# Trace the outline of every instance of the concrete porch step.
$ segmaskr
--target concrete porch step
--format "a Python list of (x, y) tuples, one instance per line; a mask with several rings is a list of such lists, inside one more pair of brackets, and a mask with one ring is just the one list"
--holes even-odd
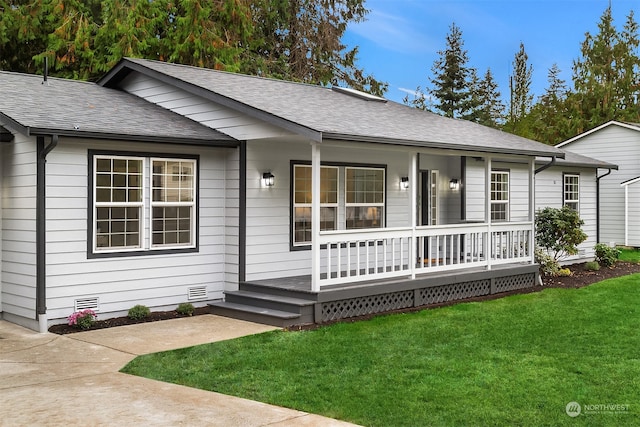
[(286, 327), (301, 323), (300, 320), (301, 315), (296, 313), (244, 304), (224, 301), (226, 302), (217, 302), (209, 304), (212, 309), (213, 314), (264, 324), (281, 327)]

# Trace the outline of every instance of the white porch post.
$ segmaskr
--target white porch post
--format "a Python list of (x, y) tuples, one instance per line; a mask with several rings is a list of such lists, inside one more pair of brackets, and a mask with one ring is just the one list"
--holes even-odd
[(534, 247), (535, 249), (535, 158), (531, 158), (529, 161), (529, 220), (531, 223), (531, 233), (529, 241), (529, 254), (531, 258), (531, 264), (535, 264)]
[(320, 262), (321, 258), (319, 236), (320, 238), (320, 178), (321, 162), (320, 149), (315, 141), (311, 143), (312, 153), (312, 252), (312, 269), (311, 286), (313, 292), (320, 292)]
[(410, 215), (411, 237), (409, 247), (409, 265), (411, 273), (411, 279), (415, 279), (415, 271), (417, 259), (416, 253), (417, 245), (416, 231), (417, 221), (417, 195), (418, 183), (417, 172), (418, 154), (414, 152), (415, 153), (410, 153), (409, 166), (409, 172), (410, 210), (409, 208)]
[(629, 185), (625, 185), (624, 189), (625, 193), (624, 214), (624, 236), (625, 246), (628, 246), (628, 219), (629, 221), (628, 214), (628, 191)]
[(485, 242), (485, 255), (488, 270), (491, 270), (492, 252), (492, 241), (491, 218), (491, 182), (492, 160), (488, 155), (485, 159), (485, 220), (487, 224), (487, 238)]

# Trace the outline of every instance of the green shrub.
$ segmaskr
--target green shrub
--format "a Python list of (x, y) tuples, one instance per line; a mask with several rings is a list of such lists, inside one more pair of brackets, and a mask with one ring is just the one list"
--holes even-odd
[(179, 304), (176, 310), (177, 313), (183, 315), (192, 316), (194, 312), (195, 308), (194, 307), (191, 303), (183, 303)]
[(536, 247), (534, 252), (535, 262), (539, 264), (540, 274), (548, 276), (553, 276), (557, 273), (560, 268), (559, 263), (544, 250), (540, 247)]
[(135, 306), (131, 308), (128, 312), (128, 317), (131, 319), (136, 320), (140, 320), (145, 318), (149, 316), (150, 314), (150, 309), (147, 307), (143, 305), (135, 305)]
[(570, 269), (568, 268), (562, 268), (557, 271), (556, 276), (561, 277), (568, 277), (572, 275), (572, 273)]
[(585, 224), (576, 211), (565, 205), (563, 208), (559, 209), (548, 207), (537, 212), (535, 220), (536, 240), (536, 244), (547, 251), (552, 254), (553, 259), (557, 261), (568, 255), (574, 255), (578, 253), (578, 245), (586, 240), (587, 236), (580, 227)]
[(611, 247), (603, 243), (595, 244), (595, 257), (597, 262), (602, 266), (606, 267), (610, 267), (614, 265), (620, 255), (620, 250)]
[(596, 271), (600, 270), (600, 265), (597, 261), (593, 261), (591, 262), (587, 262), (585, 265), (585, 269), (588, 271)]

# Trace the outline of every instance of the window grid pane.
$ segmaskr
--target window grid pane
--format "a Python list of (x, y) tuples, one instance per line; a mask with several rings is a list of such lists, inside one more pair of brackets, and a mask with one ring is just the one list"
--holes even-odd
[(499, 172), (491, 171), (491, 187), (490, 191), (491, 199), (491, 220), (497, 222), (509, 220), (509, 172)]
[(157, 159), (152, 159), (151, 217), (151, 247), (189, 246), (194, 244), (195, 200), (195, 184), (196, 180), (195, 171), (195, 160)]
[(383, 227), (383, 215), (385, 198), (384, 177), (385, 172), (384, 169), (371, 168), (352, 168), (346, 167), (345, 172), (346, 177), (345, 180), (346, 229), (354, 229), (379, 228)]
[(94, 181), (95, 185), (94, 200), (95, 235), (95, 245), (97, 250), (120, 249), (133, 249), (141, 247), (142, 224), (141, 215), (143, 193), (142, 188), (142, 159), (118, 157), (95, 157), (94, 164)]
[(351, 168), (346, 168), (346, 204), (384, 204), (384, 169)]
[(579, 207), (579, 175), (564, 175), (563, 190), (563, 204), (577, 211), (578, 211)]

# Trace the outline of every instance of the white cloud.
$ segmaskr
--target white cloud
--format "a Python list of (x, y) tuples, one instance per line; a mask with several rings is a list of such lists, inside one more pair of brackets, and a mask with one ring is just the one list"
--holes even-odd
[(420, 97), (424, 98), (425, 96), (425, 94), (421, 92), (415, 90), (399, 87), (398, 90), (405, 93), (417, 98)]
[(371, 41), (382, 48), (394, 51), (406, 53), (432, 52), (436, 47), (436, 43), (428, 38), (422, 33), (414, 27), (413, 23), (404, 17), (376, 10), (371, 10), (367, 17), (366, 21), (350, 26), (350, 30), (354, 33)]

